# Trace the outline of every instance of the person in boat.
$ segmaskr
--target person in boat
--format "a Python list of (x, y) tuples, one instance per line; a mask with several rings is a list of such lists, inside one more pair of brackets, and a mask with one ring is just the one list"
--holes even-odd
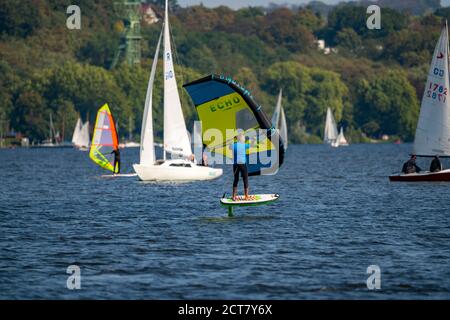
[(438, 172), (442, 170), (443, 169), (442, 164), (440, 160), (438, 155), (436, 155), (432, 161), (430, 167), (429, 171), (432, 172)]
[(190, 158), (189, 156), (189, 161), (192, 161), (190, 162), (195, 163), (195, 155), (193, 154), (191, 154)]
[(406, 174), (417, 173), (421, 171), (420, 167), (417, 166), (416, 161), (416, 155), (412, 154), (410, 159), (406, 162), (404, 164), (402, 169), (402, 173)]
[(120, 174), (120, 161), (121, 163), (120, 156), (120, 151), (118, 147), (111, 152), (111, 154), (114, 154), (114, 173), (116, 174)]
[(203, 152), (202, 157), (201, 166), (206, 166), (204, 167), (208, 166), (208, 158), (205, 152)]
[(232, 143), (229, 147), (233, 154), (233, 173), (234, 177), (233, 184), (232, 198), (234, 201), (238, 200), (237, 195), (237, 188), (239, 180), (239, 175), (240, 173), (244, 183), (244, 188), (245, 200), (250, 200), (249, 193), (248, 175), (247, 160), (247, 152), (250, 147), (250, 143), (246, 143), (244, 132), (240, 131), (237, 136), (237, 141)]

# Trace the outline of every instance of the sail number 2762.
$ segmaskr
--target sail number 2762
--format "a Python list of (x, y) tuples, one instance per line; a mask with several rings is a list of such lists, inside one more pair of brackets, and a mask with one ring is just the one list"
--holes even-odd
[(436, 83), (430, 82), (429, 87), (426, 94), (428, 98), (436, 99), (441, 102), (445, 102), (448, 90), (447, 88), (441, 85)]

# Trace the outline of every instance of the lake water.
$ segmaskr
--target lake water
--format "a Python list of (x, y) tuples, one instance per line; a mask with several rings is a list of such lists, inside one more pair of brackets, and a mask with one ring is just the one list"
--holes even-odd
[[(0, 299), (38, 298), (65, 299), (92, 298), (101, 299), (313, 299), (450, 298), (450, 183), (391, 183), (386, 176), (399, 169), (408, 156), (411, 145), (362, 145), (334, 149), (321, 145), (290, 145), (285, 163), (276, 176), (250, 177), (251, 193), (280, 193), (280, 200), (271, 205), (236, 209), (234, 218), (227, 218), (225, 209), (219, 206), (219, 197), (231, 188), (231, 168), (226, 167), (224, 176), (212, 182), (177, 184), (141, 183), (134, 177), (110, 179), (100, 177), (105, 173), (89, 160), (87, 153), (69, 149), (30, 149), (0, 150)], [(81, 272), (81, 290), (67, 290), (68, 265), (79, 265)], [(368, 290), (366, 283), (370, 264), (379, 266), (381, 273), (381, 290)], [(123, 172), (132, 172), (131, 164), (138, 160), (138, 149), (127, 149), (122, 152)]]

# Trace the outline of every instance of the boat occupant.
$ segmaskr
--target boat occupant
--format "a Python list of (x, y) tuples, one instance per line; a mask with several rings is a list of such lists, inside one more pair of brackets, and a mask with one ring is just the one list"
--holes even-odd
[(432, 161), (430, 167), (429, 171), (432, 172), (438, 172), (442, 170), (443, 170), (442, 164), (440, 160), (438, 155), (436, 155)]
[(410, 159), (406, 162), (404, 164), (402, 169), (402, 173), (408, 174), (413, 173), (417, 173), (421, 171), (420, 167), (417, 166), (416, 161), (416, 155), (414, 154), (412, 154)]
[(202, 155), (202, 160), (201, 165), (204, 166), (208, 166), (208, 158), (206, 153), (204, 151)]

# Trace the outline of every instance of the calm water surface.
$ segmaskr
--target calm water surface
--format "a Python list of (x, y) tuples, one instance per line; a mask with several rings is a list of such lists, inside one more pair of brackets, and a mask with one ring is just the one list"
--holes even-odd
[[(100, 177), (104, 173), (91, 162), (86, 153), (70, 149), (30, 149), (0, 150), (0, 299), (44, 298), (65, 299), (91, 298), (106, 299), (313, 299), (450, 298), (450, 183), (389, 183), (387, 176), (400, 168), (410, 149), (411, 145), (352, 145), (347, 148), (332, 149), (325, 146), (291, 146), (288, 150), (285, 164), (276, 176), (254, 177), (250, 179), (252, 193), (280, 193), (281, 199), (272, 205), (237, 209), (235, 218), (226, 218), (226, 210), (219, 206), (218, 199), (225, 191), (229, 192), (232, 179), (229, 167), (225, 167), (225, 176), (212, 182), (177, 184), (141, 183), (134, 177), (110, 179)], [(66, 268), (74, 264), (81, 267), (81, 290), (68, 291)], [(368, 291), (366, 270), (369, 265), (378, 265), (381, 270), (381, 290)], [(132, 172), (131, 164), (138, 161), (138, 149), (127, 149), (122, 154), (124, 171)]]

